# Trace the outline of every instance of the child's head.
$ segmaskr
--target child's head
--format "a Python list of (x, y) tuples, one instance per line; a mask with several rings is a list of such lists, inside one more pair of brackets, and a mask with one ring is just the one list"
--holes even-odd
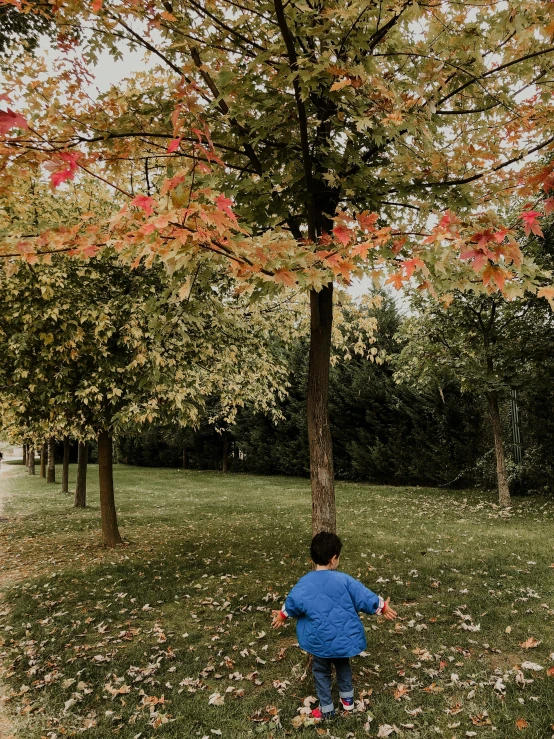
[(320, 532), (313, 537), (310, 550), (311, 557), (315, 565), (328, 566), (335, 557), (337, 562), (340, 555), (342, 547), (342, 543), (339, 537), (335, 534), (327, 532)]

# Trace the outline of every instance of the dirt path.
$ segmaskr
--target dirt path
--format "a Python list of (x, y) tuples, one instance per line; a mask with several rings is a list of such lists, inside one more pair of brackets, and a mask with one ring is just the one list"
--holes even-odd
[[(0, 666), (0, 739), (15, 739), (14, 729), (5, 711), (5, 704), (3, 699), (7, 692), (1, 680), (2, 675), (2, 671)], [(6, 517), (4, 511), (4, 503), (8, 500), (9, 496), (2, 482), (3, 478), (7, 477), (15, 471), (11, 466), (7, 465), (3, 462), (0, 471), (0, 526), (1, 524), (1, 519)], [(2, 607), (2, 590), (6, 583), (5, 577), (3, 569), (0, 564), (0, 610)], [(2, 555), (0, 549), (0, 559)]]

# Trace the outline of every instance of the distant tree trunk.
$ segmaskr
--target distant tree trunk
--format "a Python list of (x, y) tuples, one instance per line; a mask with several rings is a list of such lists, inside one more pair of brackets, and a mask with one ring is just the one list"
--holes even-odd
[(29, 475), (35, 475), (35, 450), (33, 445), (29, 445), (27, 451), (27, 469)]
[(114, 496), (113, 477), (113, 451), (112, 438), (107, 431), (102, 431), (98, 437), (98, 454), (100, 498), (102, 529), (102, 542), (105, 547), (113, 547), (122, 542), (118, 527)]
[(63, 467), (62, 468), (62, 488), (61, 492), (67, 494), (69, 493), (69, 464), (70, 442), (68, 437), (64, 437)]
[(188, 467), (188, 453), (187, 446), (183, 446), (182, 459), (182, 468), (186, 470)]
[(88, 454), (89, 443), (79, 441), (78, 446), (78, 463), (76, 489), (75, 493), (74, 506), (78, 508), (86, 508), (86, 490), (87, 476)]
[(229, 470), (229, 441), (227, 433), (223, 431), (223, 440), (222, 463), (222, 472), (226, 474)]
[(40, 477), (45, 479), (46, 475), (46, 469), (47, 449), (47, 445), (43, 443), (40, 449)]
[(27, 462), (28, 446), (27, 444), (23, 444), (22, 451), (23, 461), (23, 465), (26, 466), (27, 466)]
[(333, 461), (332, 442), (329, 423), (328, 400), (329, 372), (331, 348), (331, 335), (333, 315), (333, 284), (323, 287), (319, 293), (311, 289), (310, 300), (311, 326), (307, 399), (307, 417), (310, 458), (310, 470), (312, 494), (312, 531), (314, 535), (321, 531), (336, 532), (336, 518)]
[(50, 438), (47, 445), (48, 451), (48, 458), (47, 479), (47, 483), (55, 483), (55, 442), (54, 438)]
[(497, 391), (487, 393), (487, 398), (488, 402), (495, 447), (499, 502), (501, 506), (510, 506), (510, 493), (506, 470), (505, 453), (502, 436), (502, 431)]

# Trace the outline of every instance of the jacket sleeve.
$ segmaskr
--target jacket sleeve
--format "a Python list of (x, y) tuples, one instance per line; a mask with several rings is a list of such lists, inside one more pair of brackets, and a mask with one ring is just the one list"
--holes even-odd
[(298, 591), (296, 585), (288, 595), (281, 610), (284, 615), (288, 617), (297, 618), (303, 614), (304, 610), (300, 601)]
[(380, 615), (382, 611), (384, 604), (383, 598), (367, 588), (359, 581), (351, 577), (349, 577), (347, 586), (357, 612)]

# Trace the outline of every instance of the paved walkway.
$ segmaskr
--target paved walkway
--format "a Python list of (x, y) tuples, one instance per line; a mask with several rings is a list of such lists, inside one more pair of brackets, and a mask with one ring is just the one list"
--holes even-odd
[[(1, 698), (7, 694), (5, 688), (0, 679), (0, 739), (14, 739), (15, 737), (13, 728), (5, 712), (5, 704)], [(14, 473), (14, 468), (10, 465), (5, 464), (7, 458), (4, 458), (0, 471), (0, 518), (5, 517), (4, 510), (4, 502), (10, 497), (5, 487), (2, 483), (2, 478), (9, 476)], [(3, 579), (3, 571), (0, 566), (0, 610), (2, 605), (2, 590), (5, 583)], [(0, 549), (0, 558), (1, 556), (1, 547)]]

